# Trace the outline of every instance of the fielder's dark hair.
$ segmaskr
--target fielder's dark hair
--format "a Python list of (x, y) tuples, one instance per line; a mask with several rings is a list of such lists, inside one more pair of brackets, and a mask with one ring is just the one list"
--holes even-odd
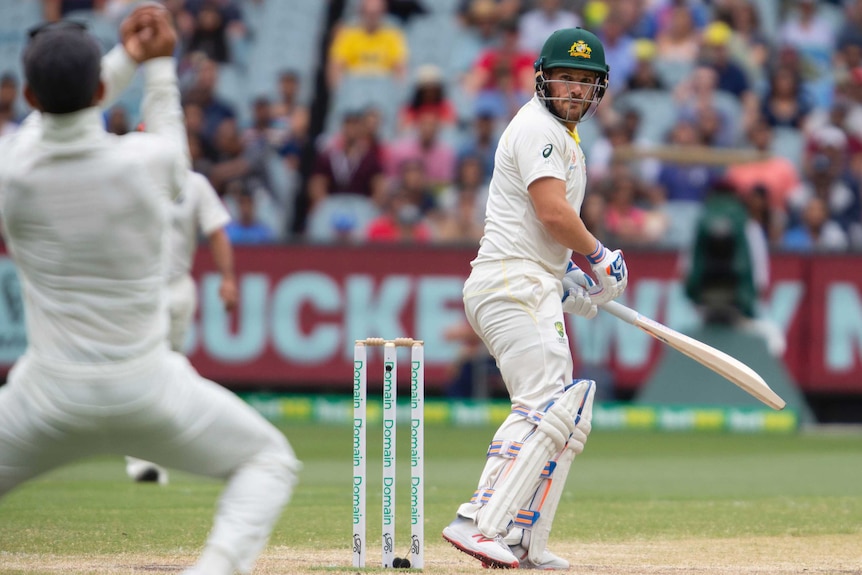
[(101, 51), (99, 44), (82, 23), (65, 20), (33, 28), (29, 34), (29, 40), (23, 52), (23, 64), (26, 82), (44, 112), (54, 114), (64, 114), (78, 111), (91, 106), (100, 81)]

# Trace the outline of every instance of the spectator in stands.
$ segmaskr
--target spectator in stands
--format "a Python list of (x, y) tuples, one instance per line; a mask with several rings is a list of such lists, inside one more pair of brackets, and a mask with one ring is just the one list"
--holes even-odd
[[(713, 68), (703, 65), (698, 65), (689, 77), (678, 85), (674, 91), (674, 97), (678, 103), (678, 112), (679, 118), (695, 123), (700, 131), (700, 125), (703, 119), (714, 129), (716, 133), (710, 133), (711, 141), (703, 141), (700, 143), (708, 145), (714, 144), (724, 146), (735, 144), (737, 136), (744, 121), (743, 117), (734, 117), (725, 113), (718, 103), (717, 87), (718, 83), (718, 74)], [(720, 119), (716, 122), (714, 115), (718, 115)]]
[(791, 194), (788, 204), (795, 223), (812, 197), (819, 197), (824, 200), (829, 218), (842, 226), (845, 232), (854, 236), (860, 236), (862, 221), (862, 203), (860, 199), (859, 183), (847, 170), (846, 148), (847, 142), (846, 137), (840, 129), (828, 126), (813, 134), (814, 142), (811, 155), (805, 159), (805, 178)]
[(686, 2), (674, 2), (669, 8), (667, 25), (661, 27), (656, 37), (658, 58), (666, 61), (684, 63), (693, 63), (697, 58), (700, 47), (700, 36), (695, 23), (691, 8)]
[[(200, 149), (201, 158), (210, 164), (217, 159), (217, 155), (211, 139), (205, 137), (204, 132), (204, 115), (203, 108), (195, 103), (187, 101), (183, 104), (183, 108), (186, 130), (190, 140), (194, 139), (197, 143)], [(194, 170), (203, 173), (208, 173), (208, 170), (202, 170), (195, 167)]]
[(18, 83), (16, 77), (10, 73), (4, 73), (0, 79), (0, 136), (10, 134), (17, 130), (20, 120), (20, 116), (18, 112), (16, 104), (18, 96)]
[(499, 111), (495, 105), (488, 105), (482, 99), (478, 99), (472, 124), (463, 136), (458, 153), (459, 161), (468, 156), (476, 156), (481, 159), (483, 170), (483, 180), (487, 182), (490, 178), (493, 171), (498, 140), (498, 127), (497, 123)]
[(848, 137), (848, 151), (851, 155), (856, 153), (862, 145), (862, 66), (847, 71), (838, 81), (835, 91), (835, 103), (828, 109), (816, 109), (807, 116), (803, 129), (808, 134), (821, 127), (831, 125), (838, 127), (843, 130)]
[(430, 183), (433, 187), (438, 188), (449, 184), (453, 181), (455, 166), (455, 151), (450, 145), (442, 140), (440, 136), (441, 125), (438, 115), (432, 110), (426, 110), (419, 113), (415, 134), (393, 143), (389, 146), (385, 155), (386, 159), (387, 174), (391, 176), (396, 175), (406, 160), (413, 159), (421, 161)]
[(415, 16), (419, 16), (427, 14), (427, 10), (419, 0), (387, 0), (387, 12), (400, 21), (402, 25), (407, 25), (410, 19)]
[(236, 203), (238, 214), (226, 225), (225, 230), (232, 245), (255, 245), (272, 243), (276, 241), (276, 234), (258, 218), (254, 191), (248, 187), (246, 181), (239, 179), (229, 181), (225, 188), (225, 197)]
[(669, 144), (675, 147), (679, 157), (679, 161), (663, 161), (659, 172), (658, 183), (663, 190), (665, 199), (669, 202), (702, 202), (718, 174), (718, 169), (696, 163), (684, 163), (686, 154), (691, 148), (702, 145), (696, 125), (687, 120), (680, 120), (674, 125), (669, 138)]
[(781, 66), (773, 70), (769, 78), (768, 88), (761, 105), (761, 113), (769, 124), (774, 127), (782, 126), (801, 129), (806, 117), (811, 112), (812, 107), (808, 98), (804, 91), (801, 78), (792, 68)]
[(589, 193), (585, 195), (581, 209), (581, 218), (585, 225), (593, 234), (598, 240), (604, 243), (606, 239), (609, 241), (607, 232), (605, 228), (605, 221), (604, 214), (606, 207), (606, 200), (603, 194), (595, 193)]
[(529, 99), (529, 95), (535, 91), (535, 78), (534, 65), (536, 53), (523, 51), (519, 46), (519, 28), (516, 20), (507, 20), (500, 23), (502, 34), (499, 45), (487, 49), (479, 55), (465, 81), (465, 88), (469, 94), (488, 92), (505, 94), (510, 91), (521, 95), (522, 103)]
[(221, 194), (225, 193), (227, 183), (234, 180), (241, 179), (250, 187), (260, 187), (272, 193), (272, 184), (266, 163), (268, 150), (266, 143), (261, 141), (249, 141), (245, 146), (236, 120), (232, 118), (224, 119), (218, 127), (213, 142), (216, 155), (216, 160), (206, 175), (216, 190)]
[(667, 88), (664, 83), (655, 66), (655, 61), (657, 54), (657, 48), (653, 41), (646, 39), (638, 39), (632, 43), (632, 50), (634, 58), (634, 65), (631, 73), (625, 86), (625, 91), (636, 90), (663, 90)]
[(640, 184), (626, 165), (622, 163), (616, 163), (612, 168), (609, 176), (603, 183), (604, 195), (607, 199), (604, 211), (604, 229), (611, 242), (622, 244), (648, 244), (656, 241), (664, 232), (667, 226), (663, 214), (643, 207), (639, 203), (643, 198)]
[(435, 240), (439, 242), (477, 244), (483, 233), (488, 190), (485, 177), (483, 160), (479, 155), (463, 156), (459, 161), (455, 179), (452, 185), (441, 192), (438, 197), (438, 204), (441, 212), (435, 227)]
[(0, 76), (0, 119), (6, 123), (19, 124), (23, 120), (24, 116), (18, 105), (19, 89), (19, 84), (16, 76), (10, 72), (6, 72)]
[(220, 63), (232, 62), (233, 58), (231, 52), (231, 39), (242, 39), (246, 33), (239, 9), (232, 0), (199, 0), (194, 2), (186, 2), (185, 7), (190, 11), (194, 18), (194, 29), (187, 48), (189, 52), (203, 52), (210, 59)]
[(278, 98), (272, 105), (272, 120), (278, 134), (276, 144), (278, 152), (293, 170), (297, 170), (299, 166), (299, 159), (308, 137), (310, 116), (308, 107), (299, 103), (300, 79), (298, 72), (291, 70), (286, 70), (279, 73), (278, 84)]
[[(778, 212), (770, 205), (769, 192), (763, 185), (755, 185), (747, 194), (740, 193), (748, 211), (749, 217), (748, 227), (746, 231), (750, 242), (758, 250), (768, 250), (769, 245), (779, 246), (784, 233), (784, 224), (787, 218), (782, 214), (777, 218)], [(768, 285), (768, 266), (765, 271), (766, 278), (760, 277), (756, 269), (755, 284), (760, 294)], [(768, 254), (766, 258), (760, 257), (756, 259), (768, 260)]]
[(564, 28), (581, 27), (581, 18), (574, 12), (563, 6), (562, 0), (534, 0), (532, 9), (520, 16), (519, 23), (519, 43), (521, 50), (530, 53), (538, 54), (541, 50), (545, 40), (555, 31)]
[(411, 95), (406, 105), (402, 108), (400, 116), (400, 127), (402, 131), (413, 128), (416, 124), (419, 116), (426, 111), (436, 114), (442, 125), (453, 125), (457, 119), (454, 107), (447, 97), (444, 80), (441, 69), (434, 65), (429, 64), (418, 67), (416, 74), (416, 78)]
[(368, 131), (363, 112), (356, 110), (347, 112), (342, 119), (342, 128), (336, 139), (326, 148), (318, 153), (308, 187), (311, 209), (323, 199), (334, 194), (357, 194), (371, 199), (380, 206), (384, 202), (384, 180), (382, 158)]
[[(791, 194), (800, 184), (799, 172), (796, 166), (786, 158), (771, 153), (773, 142), (773, 129), (765, 119), (760, 118), (747, 130), (747, 142), (753, 150), (762, 154), (761, 158), (755, 161), (734, 164), (728, 167), (725, 176), (737, 191), (744, 198), (758, 190), (763, 190), (767, 195), (769, 210), (773, 215), (771, 219), (780, 225), (786, 218), (786, 210), (787, 202)], [(775, 237), (773, 232), (770, 237)]]
[[(522, 9), (523, 0), (490, 0), (487, 3), (482, 0), (482, 4), (488, 4), (492, 7), (495, 14), (502, 20), (515, 19), (519, 17)], [(469, 20), (475, 13), (477, 3), (476, 0), (459, 0), (457, 11), (459, 17), (463, 20)], [(483, 6), (480, 10), (487, 10)]]
[(848, 74), (854, 69), (862, 66), (862, 0), (851, 0), (845, 3), (843, 24), (837, 36), (837, 49), (835, 56), (836, 77)]
[[(627, 110), (624, 116), (611, 117), (604, 125), (602, 137), (593, 144), (587, 159), (587, 168), (590, 182), (599, 181), (609, 176), (613, 162), (619, 162), (614, 158), (622, 152), (634, 151), (635, 148), (644, 150), (651, 146), (649, 142), (635, 139), (638, 126), (637, 122), (626, 121), (626, 117), (637, 116), (637, 110)], [(644, 157), (626, 161), (627, 165), (636, 179), (645, 185), (655, 184), (661, 164), (653, 158)]]
[(384, 211), (382, 215), (371, 222), (366, 231), (366, 240), (376, 242), (391, 242), (428, 243), (432, 237), (431, 229), (424, 220), (419, 206), (412, 202), (407, 192), (398, 181), (389, 191), (384, 202)]
[(499, 30), (497, 25), (500, 19), (500, 13), (495, 0), (470, 0), (465, 5), (466, 9), (462, 12), (459, 19), (460, 27), (453, 41), (451, 60), (451, 67), (462, 84), (479, 56), (486, 50), (492, 48), (499, 40)]
[(796, 0), (794, 4), (796, 9), (792, 10), (781, 29), (780, 37), (782, 44), (797, 51), (805, 65), (805, 73), (802, 77), (813, 107), (831, 105), (833, 77), (833, 57), (840, 25), (833, 19), (827, 16), (820, 6), (817, 0)]
[(269, 99), (265, 96), (259, 96), (251, 102), (252, 111), (251, 125), (244, 130), (242, 134), (243, 146), (261, 146), (269, 150), (274, 150), (279, 146), (281, 134), (274, 120), (272, 112), (272, 105)]
[(234, 108), (218, 96), (216, 90), (218, 82), (218, 64), (214, 61), (207, 58), (198, 58), (192, 68), (192, 75), (193, 79), (190, 86), (184, 92), (184, 103), (194, 104), (201, 109), (203, 117), (201, 137), (211, 142), (218, 127), (227, 119), (232, 119), (236, 117)]
[(406, 159), (401, 165), (396, 176), (392, 181), (405, 193), (409, 202), (418, 208), (423, 218), (433, 218), (437, 216), (438, 208), (435, 190), (431, 187), (424, 163), (419, 159)]
[(755, 92), (759, 93), (765, 82), (765, 74), (770, 54), (770, 41), (761, 28), (760, 17), (757, 9), (750, 0), (737, 0), (730, 2), (725, 17), (727, 22), (733, 32), (729, 45), (730, 54), (736, 62), (744, 68), (750, 85), (753, 86)]
[(49, 22), (57, 21), (63, 18), (68, 14), (77, 11), (93, 11), (100, 12), (104, 10), (105, 4), (105, 0), (42, 0), (44, 19)]
[(739, 66), (731, 54), (730, 44), (733, 37), (733, 32), (729, 25), (719, 20), (708, 25), (703, 32), (703, 45), (701, 55), (703, 62), (717, 72), (717, 89), (733, 94), (741, 101), (755, 97), (750, 88), (747, 76), (741, 66)]
[(612, 16), (604, 20), (598, 34), (603, 44), (605, 52), (605, 59), (614, 75), (614, 85), (625, 86), (633, 72), (636, 64), (636, 57), (634, 51), (634, 41), (627, 33), (619, 19)]
[(783, 44), (791, 46), (804, 55), (813, 57), (818, 60), (825, 56), (828, 60), (834, 50), (837, 31), (832, 25), (818, 10), (818, 0), (795, 0), (791, 3), (796, 6), (785, 19), (780, 31), (780, 40)]
[(330, 51), (328, 78), (331, 87), (337, 87), (345, 75), (392, 77), (399, 80), (404, 77), (408, 55), (406, 38), (400, 29), (385, 23), (386, 9), (385, 0), (361, 0), (359, 8), (359, 23), (344, 25), (336, 31)]
[(850, 244), (847, 235), (839, 224), (829, 218), (829, 213), (826, 201), (822, 197), (814, 196), (808, 199), (804, 206), (800, 223), (787, 230), (782, 241), (782, 248), (791, 251), (809, 252), (828, 251), (845, 251)]

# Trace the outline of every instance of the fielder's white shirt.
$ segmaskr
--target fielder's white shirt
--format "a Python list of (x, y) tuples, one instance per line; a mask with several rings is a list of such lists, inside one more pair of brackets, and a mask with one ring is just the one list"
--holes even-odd
[(140, 356), (164, 343), (167, 334), (166, 287), (171, 203), (181, 190), (189, 171), (188, 154), (173, 58), (160, 58), (145, 62), (145, 92), (141, 112), (149, 132), (118, 136), (105, 132), (101, 111), (94, 106), (68, 115), (31, 114), (16, 134), (0, 139), (0, 206), (8, 248), (15, 261), (23, 291), (28, 337), (28, 352), (42, 359), (86, 363), (121, 361)]
[(552, 177), (566, 182), (566, 200), (579, 213), (585, 192), (586, 170), (583, 153), (574, 135), (548, 111), (539, 98), (535, 96), (520, 109), (501, 136), (495, 155), (495, 169), (490, 183), (484, 231), (477, 257), (473, 260), (472, 265), (509, 259), (524, 259), (536, 262), (558, 277), (563, 277), (573, 251), (558, 243), (545, 228), (537, 216), (528, 191), (528, 186), (541, 177)]
[(191, 270), (199, 232), (207, 236), (228, 224), (231, 218), (227, 210), (206, 177), (196, 172), (190, 172), (180, 196), (176, 199), (172, 208), (171, 259), (169, 274), (169, 281), (175, 280), (188, 274)]

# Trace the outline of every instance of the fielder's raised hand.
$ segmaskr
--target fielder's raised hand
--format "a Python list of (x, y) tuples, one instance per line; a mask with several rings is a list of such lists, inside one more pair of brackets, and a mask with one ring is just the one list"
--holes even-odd
[(596, 249), (590, 254), (586, 256), (596, 277), (597, 285), (589, 289), (589, 293), (594, 303), (599, 305), (613, 300), (621, 295), (627, 286), (628, 276), (627, 269), (623, 255), (620, 250), (609, 251), (600, 242), (596, 240)]
[(170, 12), (160, 4), (148, 3), (137, 8), (127, 17), (122, 22), (120, 28), (120, 39), (126, 51), (132, 59), (139, 63), (155, 58), (172, 56), (177, 42), (177, 34), (172, 21)]

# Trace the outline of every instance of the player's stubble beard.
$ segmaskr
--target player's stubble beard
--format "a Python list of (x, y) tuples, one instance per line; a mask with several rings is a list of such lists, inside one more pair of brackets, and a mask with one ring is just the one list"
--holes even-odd
[(568, 124), (577, 124), (589, 109), (592, 104), (588, 101), (573, 100), (570, 97), (568, 101), (554, 101), (553, 104), (558, 116), (564, 122)]

